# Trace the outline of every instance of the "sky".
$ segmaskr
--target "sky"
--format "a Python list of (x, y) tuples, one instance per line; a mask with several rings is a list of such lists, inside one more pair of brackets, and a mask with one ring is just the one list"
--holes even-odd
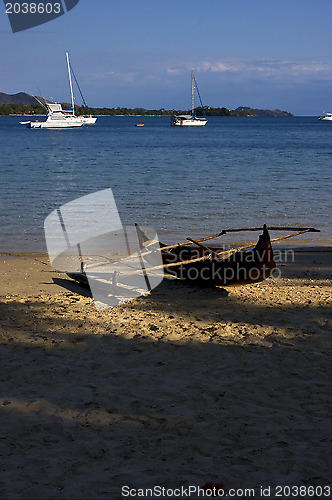
[[(249, 106), (255, 108), (286, 110), (296, 115), (319, 115), (325, 112), (332, 112), (332, 0), (80, 0), (78, 5), (61, 17), (40, 26), (13, 34), (2, 2), (0, 6), (0, 92), (13, 94), (21, 91), (62, 102), (69, 102), (69, 91), (65, 52), (69, 52), (70, 60), (86, 101), (90, 107), (119, 107), (155, 109), (187, 109), (191, 107), (191, 72), (193, 68), (204, 105), (234, 109), (239, 106)], [(82, 104), (79, 93), (75, 91), (75, 103)]]

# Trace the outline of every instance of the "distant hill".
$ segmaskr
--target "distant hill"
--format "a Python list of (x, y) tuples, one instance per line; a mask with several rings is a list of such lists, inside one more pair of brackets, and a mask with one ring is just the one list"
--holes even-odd
[(285, 111), (277, 110), (279, 109), (269, 110), (255, 109), (253, 108), (240, 106), (234, 110), (243, 113), (245, 113), (252, 116), (270, 116), (281, 117), (285, 117), (294, 116), (290, 113)]
[(31, 105), (33, 105), (37, 104), (37, 103), (36, 99), (32, 96), (24, 92), (20, 92), (16, 94), (8, 94), (0, 92), (0, 105), (9, 104)]

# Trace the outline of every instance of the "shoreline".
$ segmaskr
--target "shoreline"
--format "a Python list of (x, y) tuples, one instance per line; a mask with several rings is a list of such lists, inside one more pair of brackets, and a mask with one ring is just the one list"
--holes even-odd
[[(325, 238), (318, 242), (317, 240), (307, 241), (297, 241), (297, 244), (291, 244), (291, 240), (287, 240), (276, 243), (272, 243), (273, 251), (283, 251), (306, 252), (328, 252), (332, 251), (332, 242), (331, 238)], [(4, 255), (11, 255), (18, 256), (23, 255), (38, 254), (47, 256), (47, 252), (45, 248), (46, 244), (43, 244), (43, 249), (34, 248), (29, 250), (29, 247), (21, 248), (17, 248), (17, 245), (12, 245), (11, 248), (7, 248), (2, 245), (3, 250), (0, 250), (0, 258)], [(255, 246), (257, 240), (253, 239), (249, 240), (239, 240), (227, 242), (224, 246), (225, 250), (235, 247), (239, 247), (245, 244)], [(159, 240), (168, 245), (172, 244), (172, 242), (177, 242), (184, 241), (183, 237), (179, 238), (176, 236), (172, 238), (169, 237), (165, 238), (163, 234), (159, 232)], [(211, 249), (223, 247), (222, 242), (219, 244), (210, 244), (209, 246)]]
[[(208, 119), (211, 118), (291, 118), (302, 117), (302, 115), (283, 116), (273, 115), (242, 115), (207, 115)], [(96, 117), (170, 117), (174, 116), (174, 113), (164, 114), (104, 114), (100, 114), (90, 113)], [(28, 117), (34, 117), (47, 116), (47, 114), (32, 114), (34, 115), (26, 114), (18, 114), (10, 113), (12, 114), (0, 115), (6, 117), (10, 116), (21, 117), (19, 116)], [(309, 115), (307, 116), (312, 118), (319, 117), (319, 115)], [(182, 114), (187, 111), (180, 111), (175, 114)], [(307, 115), (303, 115), (305, 118)]]

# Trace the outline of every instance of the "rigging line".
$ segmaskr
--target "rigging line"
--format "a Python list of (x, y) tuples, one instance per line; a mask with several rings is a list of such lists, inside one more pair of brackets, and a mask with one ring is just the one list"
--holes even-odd
[(197, 83), (195, 77), (196, 76), (193, 76), (195, 85), (197, 92), (200, 102), (202, 109), (204, 115), (206, 116), (205, 108), (204, 108), (200, 94)]
[(74, 78), (79, 91), (85, 107), (88, 108), (87, 104), (86, 103), (80, 87), (75, 74), (72, 67), (71, 63), (70, 62), (70, 67), (72, 74)]
[(42, 102), (35, 96), (33, 96), (38, 103), (43, 106), (46, 110), (48, 109), (46, 105)]
[[(32, 96), (35, 100), (47, 110), (48, 109), (45, 103), (45, 99), (44, 97), (43, 99), (42, 94), (40, 88), (38, 87), (37, 89), (39, 93), (39, 96)], [(44, 102), (42, 102), (39, 98), (39, 97), (44, 100)]]

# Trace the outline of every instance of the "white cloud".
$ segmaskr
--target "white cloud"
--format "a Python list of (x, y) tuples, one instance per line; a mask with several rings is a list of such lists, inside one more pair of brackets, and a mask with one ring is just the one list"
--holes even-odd
[(289, 60), (262, 60), (254, 61), (222, 60), (204, 60), (202, 61), (195, 61), (185, 62), (180, 65), (168, 67), (166, 72), (172, 75), (177, 75), (195, 68), (196, 72), (208, 73), (239, 74), (248, 77), (257, 77), (275, 80), (288, 79), (292, 79), (300, 77), (306, 78), (316, 77), (322, 79), (330, 79), (332, 76), (332, 67), (317, 61), (313, 61), (302, 63)]
[[(104, 86), (109, 84), (114, 88), (129, 87), (135, 84), (136, 92), (140, 88), (155, 88), (159, 85), (170, 88), (178, 85), (177, 79), (189, 74), (192, 68), (199, 79), (205, 75), (205, 80), (211, 80), (211, 84), (220, 85), (220, 81), (227, 82), (248, 84), (252, 81), (266, 85), (274, 84), (285, 87), (311, 82), (332, 80), (332, 68), (329, 64), (313, 60), (270, 60), (266, 59), (258, 60), (243, 60), (227, 58), (223, 59), (209, 59), (185, 60), (170, 56), (156, 58), (143, 54), (119, 55), (113, 54), (111, 59), (105, 61), (105, 71), (100, 71), (100, 67), (96, 67), (82, 80), (88, 83), (92, 82), (96, 85)], [(112, 70), (107, 70), (111, 66)]]
[(104, 80), (104, 79), (114, 75), (116, 73), (113, 71), (109, 71), (107, 72), (102, 72), (93, 74), (89, 74), (89, 75), (85, 77), (85, 81), (93, 81)]
[(327, 78), (331, 78), (332, 74), (332, 68), (325, 64), (314, 61), (306, 63), (302, 63), (286, 60), (281, 60), (277, 61), (261, 61), (251, 63), (248, 67), (248, 71), (252, 70), (255, 71), (264, 77), (271, 78), (278, 78), (276, 79), (291, 77), (291, 78), (304, 77), (304, 78), (317, 77), (325, 79)]

